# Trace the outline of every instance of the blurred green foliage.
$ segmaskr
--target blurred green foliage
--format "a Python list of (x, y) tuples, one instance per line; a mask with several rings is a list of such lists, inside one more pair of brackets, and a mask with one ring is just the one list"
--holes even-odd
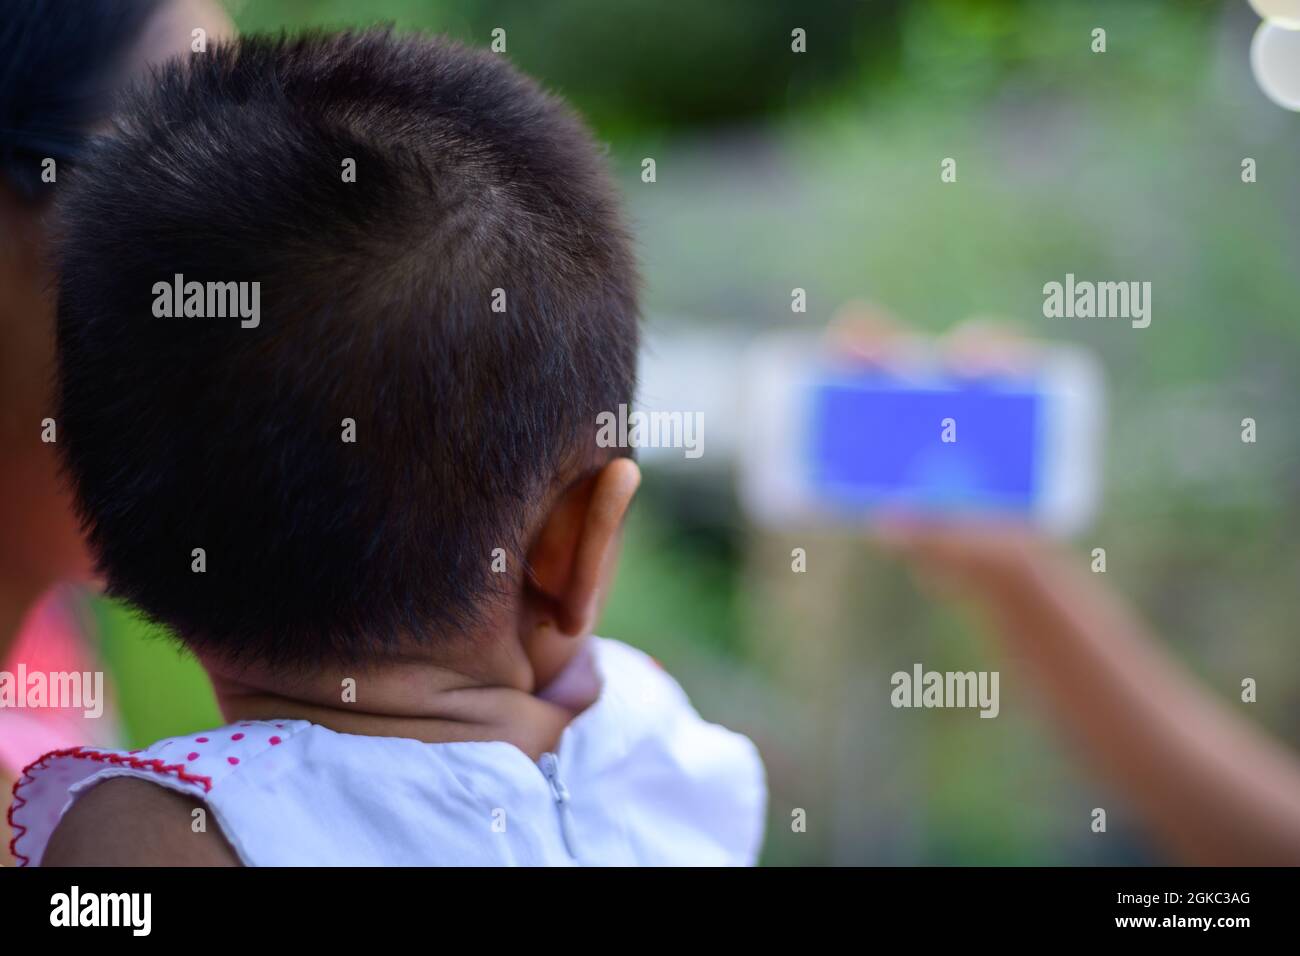
[[(240, 8), (237, 19), (242, 30), (277, 30), (286, 24), (326, 27), (391, 23), (400, 29), (439, 32), (473, 45), (487, 46), (496, 27), (505, 30), (507, 55), (520, 67), (572, 101), (606, 137), (646, 130), (676, 131), (753, 119), (806, 102), (855, 78), (865, 62), (873, 65), (891, 49), (899, 6), (898, 2), (754, 0), (558, 0), (384, 0), (364, 4), (349, 0), (255, 0)], [(792, 24), (817, 37), (817, 57), (772, 56), (774, 50), (789, 50)]]

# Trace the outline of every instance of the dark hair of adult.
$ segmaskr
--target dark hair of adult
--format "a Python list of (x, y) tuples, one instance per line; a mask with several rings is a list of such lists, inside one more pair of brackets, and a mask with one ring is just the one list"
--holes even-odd
[(74, 162), (83, 150), (90, 128), (107, 115), (112, 105), (115, 75), (159, 4), (159, 0), (78, 0), (66, 4), (44, 0), (0, 0), (0, 175), (22, 198), (36, 203), (49, 195), (53, 185), (42, 180), (43, 162), (50, 158), (59, 164)]

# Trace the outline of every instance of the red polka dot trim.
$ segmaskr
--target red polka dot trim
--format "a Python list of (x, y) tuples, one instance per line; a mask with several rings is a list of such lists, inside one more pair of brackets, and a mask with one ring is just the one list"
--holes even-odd
[(18, 840), (27, 832), (27, 828), (15, 820), (15, 812), (25, 806), (27, 802), (21, 791), (23, 787), (33, 782), (32, 772), (46, 767), (51, 760), (58, 758), (80, 759), (150, 771), (163, 775), (172, 775), (182, 781), (200, 784), (207, 793), (212, 785), (209, 777), (189, 773), (183, 765), (173, 764), (169, 765), (158, 759), (142, 760), (133, 756), (74, 747), (69, 749), (52, 751), (25, 767), (13, 786), (13, 801), (8, 809), (7, 819), (13, 834), (9, 844), (10, 853), (18, 860), (20, 866), (30, 865), (30, 858), (18, 852), (17, 847)]

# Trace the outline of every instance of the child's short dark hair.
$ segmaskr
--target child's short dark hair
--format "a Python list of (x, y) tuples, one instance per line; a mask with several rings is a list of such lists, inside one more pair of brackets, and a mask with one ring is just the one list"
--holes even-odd
[[(443, 40), (368, 32), (286, 38), (249, 37), (169, 65), (126, 103), (114, 134), (95, 142), (62, 200), (58, 321), (60, 403), (57, 433), (90, 542), (112, 593), (129, 600), (199, 650), (288, 665), (322, 659), (365, 660), (397, 644), (471, 633), (499, 581), (518, 581), (530, 527), (555, 483), (594, 460), (595, 415), (632, 399), (637, 345), (637, 277), (629, 240), (599, 151), (576, 115), (498, 56)], [(228, 285), (260, 283), (258, 320), (212, 317), (214, 285), (220, 307)], [(204, 309), (208, 317), (156, 317)]]

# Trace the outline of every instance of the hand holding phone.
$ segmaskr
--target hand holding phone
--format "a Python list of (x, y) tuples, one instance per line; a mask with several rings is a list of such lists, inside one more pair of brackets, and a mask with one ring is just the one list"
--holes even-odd
[(743, 446), (740, 489), (749, 512), (761, 523), (771, 525), (876, 525), (915, 522), (953, 524), (977, 522), (1017, 525), (1056, 534), (1077, 533), (1091, 520), (1098, 498), (1103, 383), (1096, 363), (1083, 350), (1057, 346), (994, 350), (994, 357), (1012, 354), (1015, 361), (980, 360), (967, 329), (965, 346), (955, 351), (928, 340), (894, 338), (884, 349), (877, 340), (858, 350), (842, 335), (826, 340), (798, 333), (772, 335), (757, 343), (744, 365), (749, 426)]

